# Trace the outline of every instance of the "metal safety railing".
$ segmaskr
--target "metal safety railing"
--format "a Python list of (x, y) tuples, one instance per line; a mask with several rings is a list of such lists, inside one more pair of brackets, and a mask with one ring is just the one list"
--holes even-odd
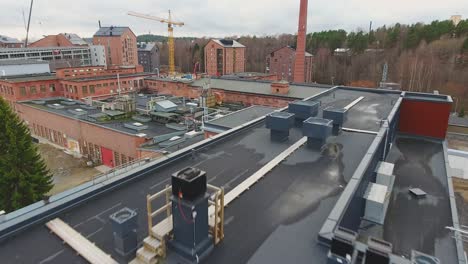
[(161, 158), (161, 156), (157, 156), (148, 155), (144, 156), (140, 157), (142, 158), (135, 159), (131, 161), (114, 167), (109, 170), (109, 171), (101, 173), (94, 175), (91, 181), (94, 184), (102, 182), (127, 172), (133, 169), (137, 168), (154, 160)]

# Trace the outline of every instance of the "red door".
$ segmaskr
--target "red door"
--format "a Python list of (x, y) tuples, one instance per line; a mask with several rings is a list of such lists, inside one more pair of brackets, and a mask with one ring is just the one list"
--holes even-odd
[(109, 149), (102, 147), (101, 146), (101, 151), (102, 163), (107, 166), (110, 167), (114, 167), (113, 155), (113, 151)]

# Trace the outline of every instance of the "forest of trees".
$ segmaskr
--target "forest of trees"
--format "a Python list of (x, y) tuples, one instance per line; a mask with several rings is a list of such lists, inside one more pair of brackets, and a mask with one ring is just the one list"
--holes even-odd
[[(388, 63), (388, 81), (400, 83), (403, 90), (426, 92), (432, 92), (437, 89), (442, 93), (451, 94), (460, 105), (468, 109), (468, 19), (461, 21), (456, 27), (450, 20), (442, 21), (434, 21), (430, 24), (418, 23), (410, 25), (397, 24), (390, 26), (383, 26), (371, 31), (357, 30), (349, 33), (344, 30), (330, 30), (307, 34), (307, 51), (315, 56), (313, 79), (318, 83), (377, 87), (382, 78), (383, 64)], [(226, 36), (238, 41), (246, 46), (246, 71), (265, 72), (265, 58), (269, 52), (286, 45), (295, 46), (296, 36), (292, 34), (283, 34), (274, 36)], [(203, 71), (203, 49), (210, 38), (177, 38), (175, 42), (176, 56), (176, 64), (185, 72), (191, 72), (195, 62), (200, 62)], [(160, 41), (161, 57), (161, 64), (167, 64), (167, 38), (161, 36), (145, 35), (138, 38), (143, 41)], [(336, 48), (347, 48), (350, 52), (335, 54)]]

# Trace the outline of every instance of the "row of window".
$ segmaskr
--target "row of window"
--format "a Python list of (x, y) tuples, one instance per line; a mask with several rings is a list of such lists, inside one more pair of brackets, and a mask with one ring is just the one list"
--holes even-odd
[[(56, 87), (54, 83), (48, 85), (50, 86), (47, 88), (46, 85), (40, 85), (38, 91), (38, 87), (34, 85), (35, 86), (30, 86), (28, 89), (29, 90), (29, 94), (37, 94), (38, 92), (43, 93), (47, 92), (47, 90), (48, 88), (49, 92), (54, 92), (56, 91)], [(22, 87), (19, 88), (21, 97), (22, 96), (26, 96), (27, 95), (27, 87), (22, 86)]]
[(53, 130), (43, 126), (33, 123), (33, 133), (54, 143), (61, 146), (66, 146), (66, 140), (61, 132)]
[(13, 95), (14, 95), (14, 92), (12, 87), (11, 86), (1, 85), (0, 86), (0, 93), (4, 94)]
[[(115, 82), (111, 82), (109, 83), (100, 83), (95, 85), (91, 85), (87, 86), (88, 85), (81, 86), (81, 90), (82, 94), (88, 94), (88, 92), (91, 94), (95, 94), (96, 89), (101, 88), (105, 88), (109, 87), (112, 88), (119, 85)], [(78, 94), (78, 86), (65, 84), (65, 91), (69, 91), (67, 92), (72, 93)], [(142, 87), (143, 85), (143, 80), (133, 80), (133, 87)], [(130, 81), (121, 81), (121, 85), (123, 86), (132, 85), (132, 81), (128, 80)], [(122, 90), (126, 91), (126, 88), (122, 86)]]

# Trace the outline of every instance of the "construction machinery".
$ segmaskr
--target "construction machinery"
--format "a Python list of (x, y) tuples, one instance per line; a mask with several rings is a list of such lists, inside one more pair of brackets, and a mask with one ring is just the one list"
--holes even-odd
[(135, 12), (130, 11), (128, 14), (129, 15), (142, 18), (161, 22), (162, 23), (167, 23), (168, 25), (168, 37), (169, 57), (169, 74), (174, 76), (175, 72), (175, 62), (174, 55), (175, 51), (174, 44), (173, 29), (173, 25), (179, 26), (183, 26), (184, 24), (183, 22), (179, 22), (172, 20), (171, 13), (169, 9), (169, 14), (167, 19), (165, 18), (161, 18), (157, 17), (147, 14), (143, 14)]

